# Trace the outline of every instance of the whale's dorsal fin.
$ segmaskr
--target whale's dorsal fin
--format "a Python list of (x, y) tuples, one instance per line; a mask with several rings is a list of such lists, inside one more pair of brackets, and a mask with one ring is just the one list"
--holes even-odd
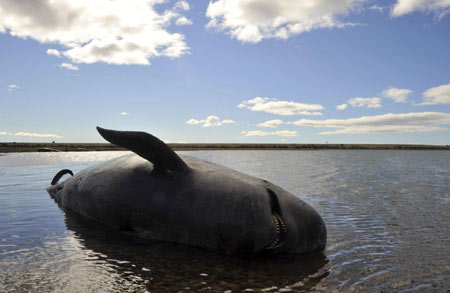
[(156, 137), (150, 134), (144, 132), (130, 131), (120, 131), (104, 129), (100, 127), (96, 127), (98, 131), (103, 138), (111, 143), (125, 148), (132, 151), (138, 155), (154, 164), (156, 170), (162, 171), (163, 170), (167, 170), (175, 172), (189, 169), (185, 162), (167, 145)]

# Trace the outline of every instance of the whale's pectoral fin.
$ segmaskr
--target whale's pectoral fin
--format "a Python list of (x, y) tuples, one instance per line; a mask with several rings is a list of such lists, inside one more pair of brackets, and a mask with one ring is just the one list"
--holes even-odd
[(132, 151), (138, 155), (154, 164), (156, 170), (160, 170), (161, 171), (166, 170), (174, 172), (183, 171), (189, 169), (183, 160), (167, 145), (162, 141), (150, 134), (144, 132), (130, 131), (120, 131), (104, 129), (100, 127), (96, 127), (98, 131), (103, 138), (111, 143), (125, 148)]

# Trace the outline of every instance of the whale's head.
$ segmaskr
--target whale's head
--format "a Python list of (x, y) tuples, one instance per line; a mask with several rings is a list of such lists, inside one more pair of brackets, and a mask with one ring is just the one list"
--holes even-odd
[(326, 226), (319, 214), (310, 206), (300, 199), (275, 184), (214, 164), (196, 158), (181, 156), (191, 170), (188, 181), (192, 184), (188, 193), (195, 194), (196, 202), (193, 206), (193, 212), (198, 218), (213, 219), (218, 224), (206, 223), (205, 227), (213, 226), (219, 235), (218, 244), (225, 254), (277, 253), (298, 254), (320, 251), (324, 249), (326, 244)]
[(326, 226), (323, 220), (316, 210), (306, 203), (297, 197), (275, 185), (267, 182), (266, 190), (273, 220), (273, 224), (277, 231), (277, 239), (266, 249), (278, 253), (289, 253), (300, 254), (321, 251), (325, 249), (327, 238)]

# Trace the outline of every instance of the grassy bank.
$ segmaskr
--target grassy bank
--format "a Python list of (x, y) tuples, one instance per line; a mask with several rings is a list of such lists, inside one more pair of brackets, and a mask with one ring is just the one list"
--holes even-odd
[[(407, 150), (450, 150), (450, 146), (422, 145), (379, 144), (251, 144), (237, 144), (191, 143), (173, 143), (168, 145), (175, 150), (310, 150), (333, 149), (384, 149)], [(123, 148), (107, 143), (0, 143), (0, 153), (21, 152), (57, 151), (109, 151), (124, 150)]]

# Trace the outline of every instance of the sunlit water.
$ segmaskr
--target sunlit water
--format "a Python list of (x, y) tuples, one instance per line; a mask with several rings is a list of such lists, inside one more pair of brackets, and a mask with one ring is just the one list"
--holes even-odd
[(55, 173), (61, 169), (68, 168), (76, 172), (102, 161), (125, 154), (126, 152), (30, 153), (0, 155), (0, 292), (92, 292), (231, 291), (297, 291), (310, 292), (319, 291), (450, 292), (450, 151), (324, 150), (320, 151), (204, 151), (183, 153), (212, 161), (273, 182), (303, 199), (315, 208), (325, 220), (328, 231), (328, 245), (324, 253), (305, 257), (265, 258), (225, 257), (200, 250), (179, 245), (146, 242), (89, 221), (71, 213), (61, 211), (45, 191)]

